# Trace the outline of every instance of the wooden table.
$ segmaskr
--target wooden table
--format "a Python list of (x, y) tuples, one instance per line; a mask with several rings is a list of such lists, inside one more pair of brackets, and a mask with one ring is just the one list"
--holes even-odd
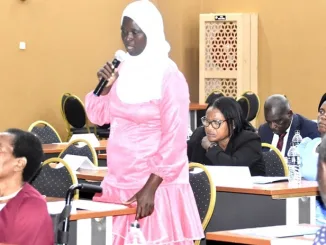
[[(273, 199), (283, 199), (293, 197), (318, 196), (318, 183), (315, 181), (302, 181), (301, 186), (297, 187), (292, 187), (288, 185), (288, 182), (284, 182), (268, 184), (253, 185), (252, 187), (233, 186), (217, 186), (216, 189), (217, 192), (222, 192), (242, 194), (249, 194), (269, 196)], [(82, 179), (96, 181), (102, 181), (107, 172), (107, 169), (93, 170), (84, 170), (82, 169), (77, 172), (77, 178)], [(103, 159), (105, 158), (105, 154), (101, 154)]]
[(206, 230), (209, 232), (268, 226), (281, 225), (295, 225), (304, 223), (315, 224), (316, 197), (318, 194), (318, 184), (314, 181), (303, 181), (300, 187), (292, 187), (286, 182), (267, 184), (255, 184), (251, 187), (235, 186), (231, 187), (223, 186), (216, 186), (217, 193), (214, 211), (211, 219)]
[(247, 187), (237, 186), (231, 187), (221, 186), (215, 187), (218, 192), (241, 193), (249, 194), (262, 195), (270, 196), (274, 199), (282, 199), (292, 197), (314, 196), (318, 196), (318, 183), (315, 181), (305, 181), (303, 180), (300, 186), (294, 187), (296, 186), (289, 186), (288, 182), (280, 182), (278, 183), (253, 185), (252, 187)]
[(102, 181), (107, 173), (107, 169), (93, 170), (87, 170), (81, 169), (76, 172), (76, 174), (78, 179), (88, 180), (93, 181)]
[(190, 103), (189, 108), (190, 111), (202, 110), (206, 110), (208, 104), (191, 103)]
[[(47, 154), (59, 153), (63, 150), (65, 149), (68, 144), (69, 143), (63, 143), (59, 144), (44, 144), (42, 145), (44, 153)], [(95, 150), (99, 151), (106, 150), (107, 142), (107, 140), (100, 140), (100, 145), (99, 147), (95, 147)]]
[(105, 153), (101, 153), (103, 154), (98, 154), (98, 159), (105, 160), (107, 159), (107, 154)]
[[(70, 217), (69, 243), (69, 245), (85, 245), (83, 244), (92, 245), (108, 245), (112, 244), (113, 216), (117, 216), (135, 214), (136, 212), (136, 208), (124, 208), (113, 210), (92, 211), (84, 210), (77, 210), (76, 213), (72, 213)], [(55, 225), (57, 221), (56, 221), (59, 215), (51, 215)]]
[[(288, 238), (278, 238), (270, 236), (270, 237), (263, 236), (258, 233), (257, 235), (246, 235), (238, 233), (238, 234), (233, 231), (226, 231), (210, 232), (206, 233), (206, 239), (209, 240), (217, 242), (213, 244), (218, 244), (222, 242), (224, 245), (229, 244), (235, 244), (262, 245), (284, 245), (297, 244), (295, 245), (302, 244), (307, 244), (311, 245), (313, 240), (313, 238), (308, 238), (304, 236), (300, 236)], [(287, 229), (287, 226), (284, 226), (284, 229)]]
[[(207, 231), (216, 231), (266, 226), (277, 225), (293, 225), (305, 223), (315, 224), (315, 219), (316, 197), (318, 194), (318, 183), (314, 181), (302, 181), (301, 186), (297, 187), (293, 187), (289, 186), (288, 182), (284, 182), (269, 184), (252, 185), (252, 187), (234, 186), (217, 186), (216, 189), (217, 194), (214, 212), (212, 217), (207, 227)], [(77, 177), (81, 179), (97, 181), (102, 181), (108, 170), (101, 170), (94, 171), (82, 170), (77, 173)]]

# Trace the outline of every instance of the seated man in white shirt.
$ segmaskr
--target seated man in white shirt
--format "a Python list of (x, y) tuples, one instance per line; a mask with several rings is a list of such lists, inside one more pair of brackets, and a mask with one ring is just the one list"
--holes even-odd
[(320, 133), (318, 131), (316, 122), (314, 122), (298, 114), (292, 112), (288, 99), (284, 95), (276, 94), (267, 98), (264, 105), (264, 114), (266, 122), (259, 127), (258, 132), (261, 138), (262, 143), (267, 143), (271, 144), (280, 150), (283, 156), (286, 157), (291, 142), (293, 137), (296, 130), (299, 130), (302, 138), (308, 137), (312, 139), (320, 137)]

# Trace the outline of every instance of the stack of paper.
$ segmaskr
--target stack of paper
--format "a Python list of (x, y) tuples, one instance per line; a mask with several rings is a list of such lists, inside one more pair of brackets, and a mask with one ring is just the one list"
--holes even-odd
[(256, 184), (265, 184), (279, 182), (284, 181), (288, 181), (288, 177), (270, 177), (258, 176), (254, 176), (252, 177), (251, 178), (253, 183)]

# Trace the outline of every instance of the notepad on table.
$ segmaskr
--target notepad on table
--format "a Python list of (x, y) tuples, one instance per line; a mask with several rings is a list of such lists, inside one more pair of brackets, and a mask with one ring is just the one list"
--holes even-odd
[(288, 181), (288, 177), (270, 177), (258, 176), (254, 176), (250, 178), (252, 179), (252, 182), (254, 184), (264, 184), (273, 183), (277, 182)]

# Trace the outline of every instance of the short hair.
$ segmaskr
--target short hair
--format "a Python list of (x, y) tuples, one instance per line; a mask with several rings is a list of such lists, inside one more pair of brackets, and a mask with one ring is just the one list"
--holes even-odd
[(255, 130), (248, 122), (245, 118), (243, 114), (242, 110), (240, 106), (236, 101), (236, 100), (230, 97), (221, 97), (214, 101), (214, 102), (212, 106), (213, 109), (216, 109), (220, 110), (224, 117), (227, 123), (229, 131), (229, 136), (232, 135), (236, 135), (242, 131), (243, 130), (247, 130), (255, 132)]
[(276, 109), (278, 113), (287, 113), (291, 108), (289, 101), (286, 96), (279, 94), (276, 94), (269, 96), (266, 100), (264, 104), (264, 110), (270, 111), (275, 108)]
[(321, 97), (318, 107), (318, 112), (320, 109), (320, 108), (326, 100), (326, 93)]
[(318, 152), (319, 152), (319, 163), (326, 163), (326, 137), (325, 135), (322, 139), (321, 144), (320, 144)]
[(206, 108), (206, 110), (213, 105), (214, 101), (222, 97), (224, 97), (223, 93), (221, 92), (216, 92), (218, 93), (212, 92), (207, 98), (205, 102), (208, 104)]
[(13, 151), (13, 156), (17, 158), (24, 157), (28, 160), (23, 171), (23, 181), (28, 182), (33, 179), (40, 169), (42, 160), (44, 155), (42, 146), (41, 142), (37, 136), (29, 132), (24, 131), (20, 129), (12, 128), (6, 130), (6, 132), (14, 136), (12, 141)]

